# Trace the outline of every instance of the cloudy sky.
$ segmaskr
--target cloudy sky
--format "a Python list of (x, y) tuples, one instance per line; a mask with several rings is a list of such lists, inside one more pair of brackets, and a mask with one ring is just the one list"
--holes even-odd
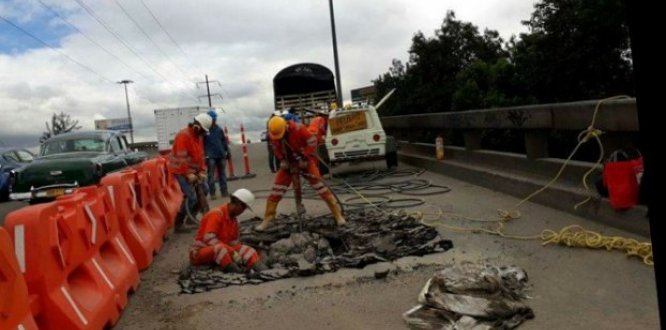
[[(256, 139), (272, 109), (272, 77), (284, 67), (301, 62), (316, 62), (334, 70), (328, 0), (274, 0), (252, 1), (200, 0), (0, 0), (0, 145), (35, 146), (51, 113), (63, 111), (72, 115), (84, 129), (93, 129), (95, 119), (127, 117), (124, 88), (115, 82), (126, 79), (135, 81), (128, 88), (137, 141), (156, 140), (154, 109), (191, 106), (207, 106), (207, 100), (198, 96), (205, 94), (205, 86), (195, 84), (204, 80), (204, 74), (221, 84), (211, 84), (211, 92), (224, 96), (213, 100), (213, 105), (227, 111), (222, 120), (236, 139), (240, 123), (245, 124), (250, 139)], [(343, 94), (345, 101), (350, 99), (350, 89), (368, 85), (380, 74), (387, 71), (394, 57), (406, 61), (413, 34), (420, 30), (428, 37), (440, 26), (447, 10), (453, 10), (459, 19), (471, 22), (479, 27), (498, 30), (504, 39), (527, 30), (519, 22), (530, 17), (535, 0), (335, 0), (334, 4)]]

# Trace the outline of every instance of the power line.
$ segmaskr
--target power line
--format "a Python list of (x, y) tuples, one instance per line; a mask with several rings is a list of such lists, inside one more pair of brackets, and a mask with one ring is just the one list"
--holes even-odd
[(95, 74), (102, 78), (104, 80), (110, 83), (114, 82), (103, 75), (97, 72), (88, 66), (76, 60), (62, 51), (55, 48), (51, 46), (36, 36), (25, 30), (8, 19), (1, 15), (0, 14), (0, 18), (6, 22), (25, 34), (36, 40), (45, 46), (58, 53), (62, 55), (74, 63)]
[(165, 58), (169, 62), (185, 77), (188, 75), (179, 67), (175, 63), (168, 54), (167, 55), (164, 51), (150, 36), (140, 25), (129, 13), (124, 7), (121, 3), (116, 0), (113, 0), (116, 4), (123, 12), (127, 18), (131, 20), (134, 24), (143, 34), (155, 47)]
[(66, 19), (59, 14), (51, 7), (47, 5), (41, 0), (36, 0), (47, 9), (54, 15), (60, 19), (67, 24), (76, 31), (82, 35), (93, 44), (101, 49), (114, 58), (122, 64), (127, 68), (134, 72), (145, 79), (149, 79), (145, 74), (141, 73), (137, 70), (125, 62), (106, 48), (101, 45)]
[(143, 0), (140, 0), (141, 3), (161, 29), (168, 37), (171, 41), (180, 51), (184, 56), (185, 58), (194, 69), (200, 72), (202, 71), (199, 67), (192, 62), (189, 57), (172, 36), (164, 27), (154, 14), (150, 9), (145, 3)]
[[(119, 41), (133, 54), (143, 62), (148, 68), (165, 81), (178, 89), (179, 87), (177, 86), (167, 78), (160, 73), (144, 58), (116, 33), (99, 17), (95, 15), (93, 10), (80, 0), (73, 0), (81, 7), (93, 18), (100, 24), (112, 35)], [(197, 99), (192, 96), (187, 96), (190, 97), (198, 101)], [(182, 94), (182, 90), (178, 92)]]

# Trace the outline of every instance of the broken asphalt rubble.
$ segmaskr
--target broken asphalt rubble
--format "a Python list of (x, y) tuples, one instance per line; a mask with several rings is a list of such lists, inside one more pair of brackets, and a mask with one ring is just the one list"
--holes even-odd
[(297, 216), (279, 215), (276, 219), (274, 225), (265, 232), (259, 233), (251, 229), (262, 220), (256, 218), (240, 223), (241, 238), (245, 244), (251, 245), (258, 250), (269, 269), (265, 271), (246, 274), (235, 274), (225, 273), (213, 266), (197, 267), (189, 266), (179, 274), (179, 283), (182, 293), (197, 293), (233, 285), (256, 284), (288, 277), (307, 276), (336, 271), (340, 268), (362, 268), (369, 264), (386, 261), (391, 261), (406, 256), (416, 256), (445, 251), (453, 247), (451, 241), (441, 238), (435, 229), (422, 224), (416, 219), (404, 213), (387, 214), (380, 210), (363, 209), (346, 212), (348, 224), (342, 228), (337, 228), (331, 215), (313, 218), (305, 217), (302, 232), (298, 231), (298, 220)]
[(411, 329), (428, 330), (440, 329), (445, 330), (452, 329), (467, 330), (513, 329), (526, 320), (534, 318), (533, 310), (522, 301), (527, 298), (527, 274), (523, 269), (514, 266), (508, 267), (499, 267), (466, 262), (459, 264), (452, 264), (437, 272), (426, 284), (419, 295), (418, 300), (420, 304), (403, 314), (403, 318)]

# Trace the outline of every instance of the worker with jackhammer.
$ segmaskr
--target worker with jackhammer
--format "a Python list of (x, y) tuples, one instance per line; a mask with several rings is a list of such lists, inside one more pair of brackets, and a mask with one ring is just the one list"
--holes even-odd
[(275, 155), (279, 162), (279, 169), (275, 177), (273, 187), (267, 201), (264, 218), (261, 224), (255, 226), (255, 231), (264, 231), (270, 226), (276, 215), (277, 205), (286, 193), (292, 182), (292, 174), (296, 171), (306, 177), (312, 187), (326, 203), (334, 216), (337, 225), (342, 226), (346, 224), (340, 208), (333, 194), (324, 183), (319, 172), (315, 155), (316, 147), (316, 139), (304, 125), (292, 121), (288, 121), (281, 117), (276, 116), (270, 119), (268, 127), (268, 133)]
[(213, 121), (209, 114), (201, 113), (194, 117), (192, 123), (189, 123), (187, 127), (183, 128), (176, 136), (170, 153), (168, 167), (170, 172), (173, 173), (178, 183), (185, 198), (175, 219), (176, 231), (184, 231), (184, 220), (188, 210), (193, 210), (197, 204), (197, 196), (193, 186), (196, 181), (205, 182), (206, 178), (206, 168), (204, 156), (203, 140), (203, 136), (208, 133)]
[(267, 269), (256, 250), (250, 246), (241, 244), (239, 240), (240, 236), (239, 225), (237, 217), (247, 209), (251, 209), (251, 205), (256, 197), (247, 189), (241, 188), (232, 193), (229, 202), (208, 212), (202, 219), (195, 238), (195, 242), (190, 249), (190, 263), (195, 266), (216, 263), (222, 270), (238, 273), (251, 270), (260, 271)]

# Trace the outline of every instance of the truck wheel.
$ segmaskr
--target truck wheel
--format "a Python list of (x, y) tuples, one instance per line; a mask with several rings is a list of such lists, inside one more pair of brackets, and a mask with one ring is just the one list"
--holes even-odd
[(391, 151), (393, 152), (387, 152), (385, 156), (386, 161), (386, 165), (388, 169), (399, 166), (398, 165), (398, 156), (396, 151)]

